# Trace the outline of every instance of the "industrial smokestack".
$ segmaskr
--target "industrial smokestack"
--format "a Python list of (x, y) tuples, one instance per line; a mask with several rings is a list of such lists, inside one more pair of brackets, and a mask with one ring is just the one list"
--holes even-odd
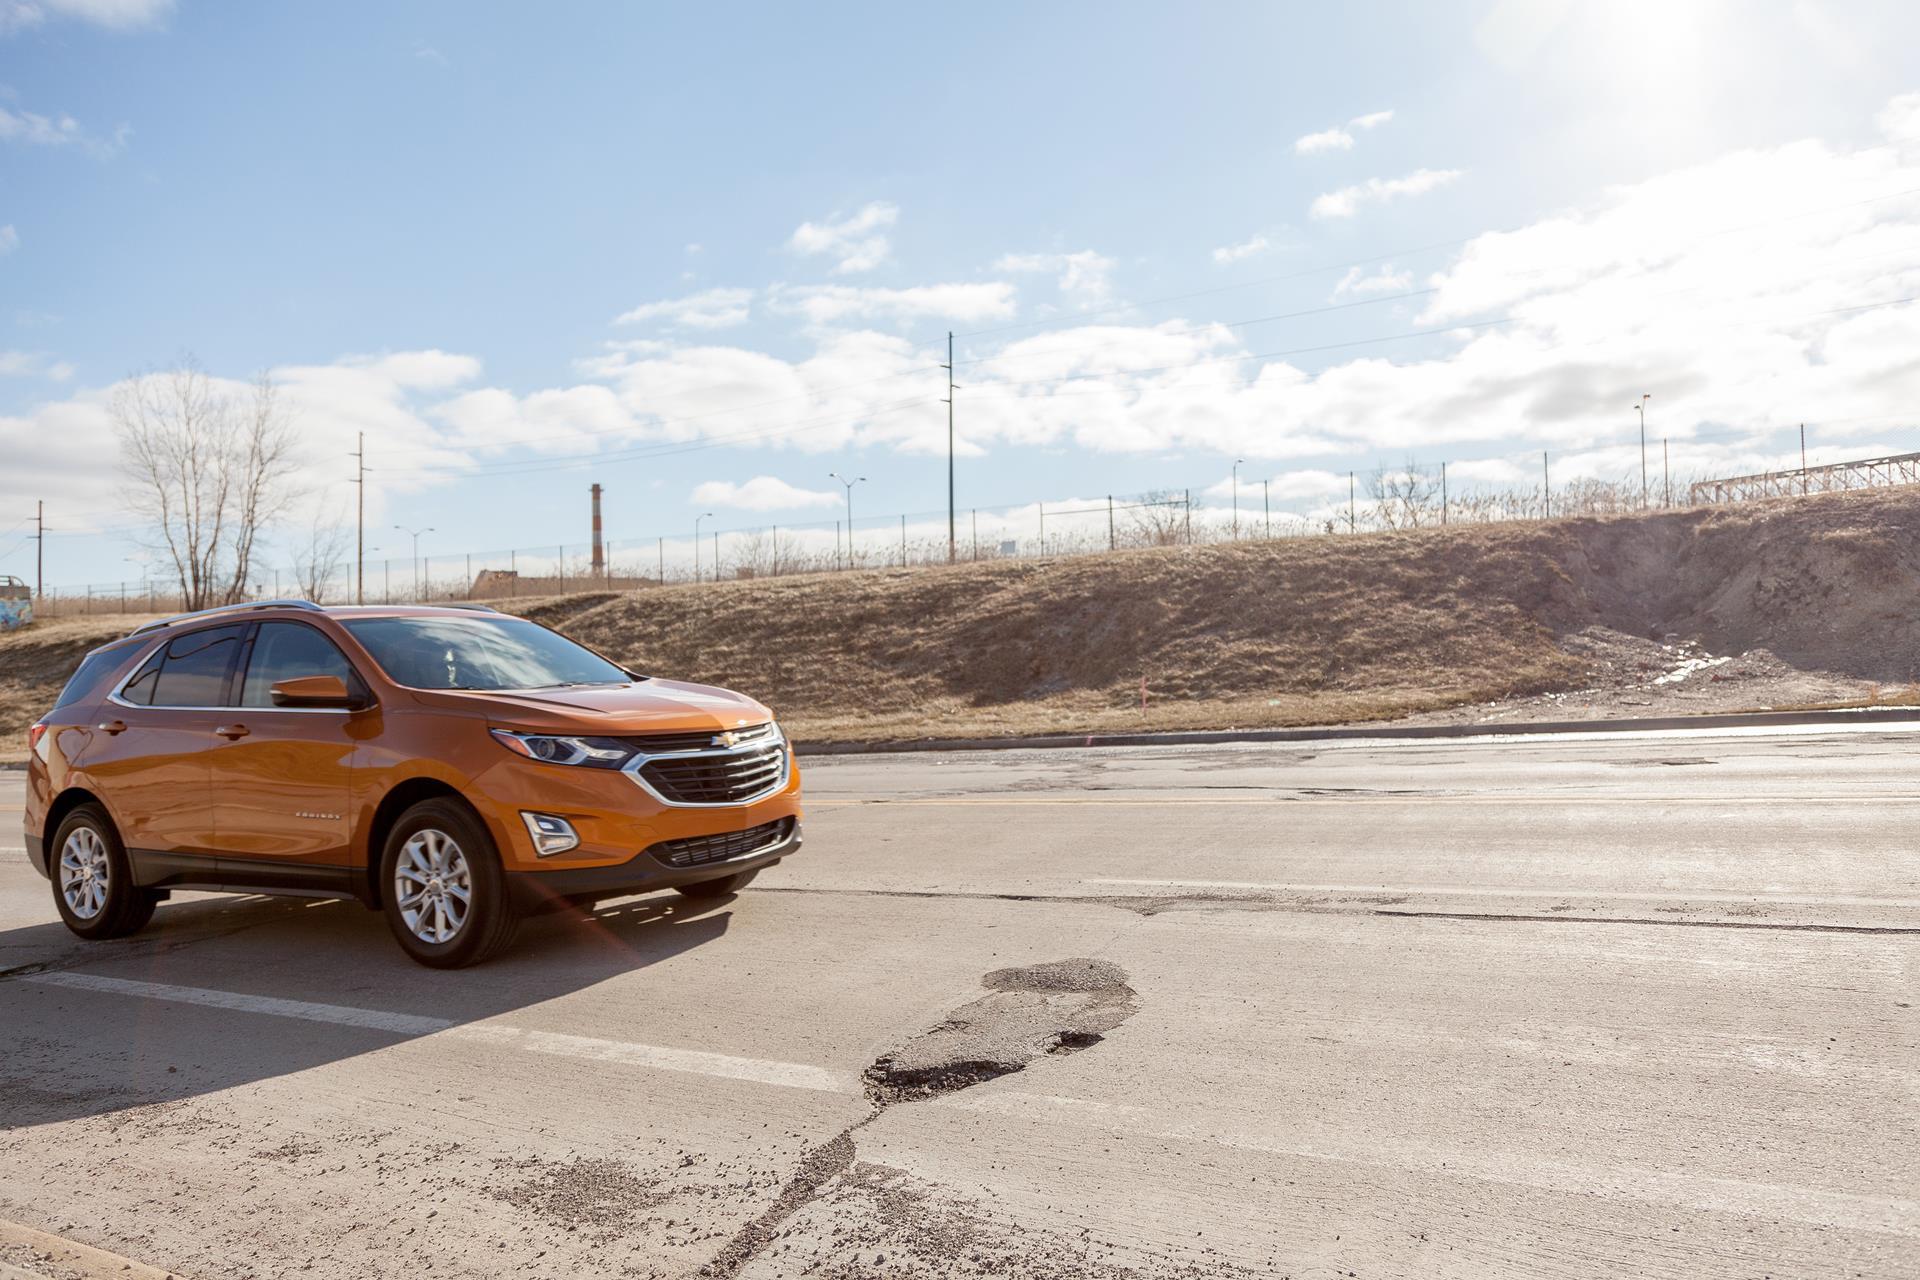
[(605, 577), (605, 562), (603, 545), (601, 503), (602, 486), (595, 482), (591, 487), (592, 511), (592, 547), (591, 570), (596, 577)]

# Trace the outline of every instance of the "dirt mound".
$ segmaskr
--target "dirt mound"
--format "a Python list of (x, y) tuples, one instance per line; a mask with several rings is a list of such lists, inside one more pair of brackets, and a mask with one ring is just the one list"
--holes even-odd
[[(796, 735), (820, 740), (1013, 733), (1249, 727), (1376, 719), (1571, 696), (1609, 683), (1639, 689), (1638, 664), (1664, 661), (1656, 652), (1608, 658), (1581, 635), (1699, 646), (1707, 657), (1747, 655), (1745, 670), (1777, 681), (1697, 680), (1682, 687), (1692, 709), (1728, 710), (1865, 696), (1850, 680), (1912, 685), (1920, 668), (1920, 490), (1896, 489), (1631, 516), (1309, 538), (908, 570), (877, 570), (501, 602), (640, 669), (745, 689), (771, 703)], [(133, 620), (53, 622), (0, 640), (0, 758), (5, 758), (85, 649), (134, 624)]]

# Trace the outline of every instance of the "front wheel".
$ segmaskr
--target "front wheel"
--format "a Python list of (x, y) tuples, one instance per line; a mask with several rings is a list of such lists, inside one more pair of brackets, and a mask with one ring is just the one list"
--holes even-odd
[(675, 891), (684, 896), (698, 900), (719, 898), (732, 895), (743, 889), (756, 878), (760, 869), (756, 868), (729, 876), (677, 886)]
[(157, 900), (153, 893), (135, 884), (130, 863), (110, 817), (98, 804), (81, 804), (65, 817), (54, 835), (52, 878), (54, 899), (63, 922), (74, 934), (92, 941), (116, 938), (136, 933), (151, 920)]
[(450, 798), (433, 798), (409, 807), (389, 833), (381, 863), (382, 908), (399, 946), (416, 962), (433, 968), (457, 968), (475, 964), (500, 952), (511, 940), (519, 920), (493, 843), (481, 822), (465, 804)]

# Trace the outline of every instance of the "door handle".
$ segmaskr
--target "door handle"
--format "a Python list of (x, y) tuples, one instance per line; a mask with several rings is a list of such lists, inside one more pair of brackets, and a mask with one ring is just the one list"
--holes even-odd
[(110, 735), (117, 735), (127, 729), (127, 725), (121, 720), (117, 719), (97, 725), (97, 729)]
[(231, 740), (235, 740), (247, 736), (250, 731), (242, 723), (215, 728), (216, 735)]

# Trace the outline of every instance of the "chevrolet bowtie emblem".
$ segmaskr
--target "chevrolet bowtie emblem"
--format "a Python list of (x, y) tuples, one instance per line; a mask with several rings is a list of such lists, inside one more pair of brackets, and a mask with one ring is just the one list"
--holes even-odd
[(739, 735), (732, 731), (725, 731), (714, 736), (712, 740), (712, 745), (727, 748), (734, 746), (739, 740)]

